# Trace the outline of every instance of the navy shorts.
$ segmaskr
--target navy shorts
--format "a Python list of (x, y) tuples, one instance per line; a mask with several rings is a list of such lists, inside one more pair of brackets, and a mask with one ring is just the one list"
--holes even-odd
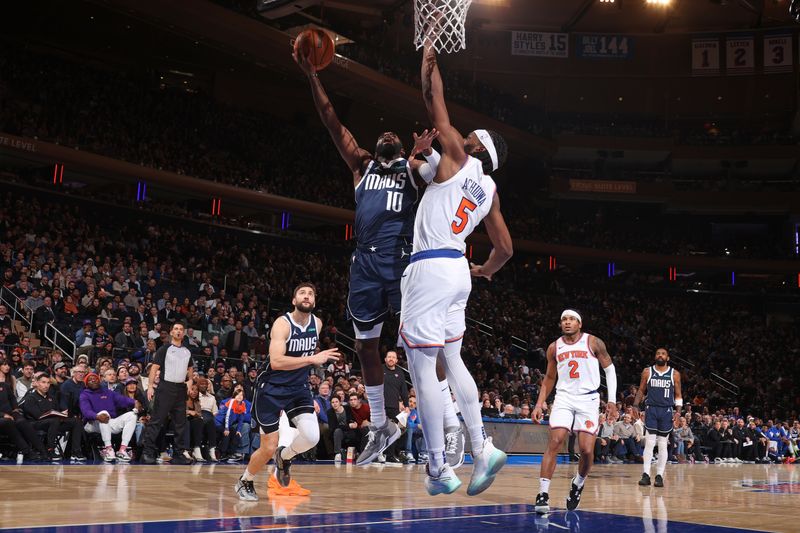
[(263, 432), (267, 434), (278, 431), (280, 415), (281, 411), (285, 411), (291, 425), (293, 417), (305, 413), (315, 413), (314, 406), (310, 390), (307, 385), (302, 387), (273, 385), (268, 383), (256, 390), (253, 408), (253, 416)]
[(673, 428), (673, 411), (672, 407), (647, 406), (645, 410), (645, 428), (647, 433), (662, 436), (669, 436)]
[(353, 253), (351, 260), (349, 290), (347, 305), (347, 319), (352, 320), (360, 330), (368, 330), (385, 321), (391, 311), (397, 315), (401, 310), (401, 297), (400, 282), (403, 272), (409, 263), (411, 247), (395, 247), (392, 251), (383, 253), (379, 251), (374, 252), (360, 248)]

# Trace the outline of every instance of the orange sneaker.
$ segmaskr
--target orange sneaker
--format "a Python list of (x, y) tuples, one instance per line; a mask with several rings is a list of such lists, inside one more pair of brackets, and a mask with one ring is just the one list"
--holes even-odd
[(286, 488), (290, 491), (291, 495), (298, 496), (308, 496), (311, 494), (311, 490), (307, 489), (303, 487), (297, 482), (293, 478), (289, 484), (290, 485)]
[(281, 486), (277, 479), (271, 474), (268, 479), (268, 485), (267, 489), (268, 495), (283, 496), (288, 496), (292, 495), (290, 487), (285, 487)]

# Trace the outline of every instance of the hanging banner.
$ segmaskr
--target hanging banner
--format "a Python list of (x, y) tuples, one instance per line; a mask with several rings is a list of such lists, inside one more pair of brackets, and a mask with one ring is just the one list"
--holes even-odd
[(746, 75), (753, 74), (755, 70), (754, 35), (729, 35), (726, 39), (726, 71), (727, 75)]
[(792, 34), (768, 34), (763, 37), (764, 61), (764, 72), (768, 74), (791, 72), (793, 69), (793, 57)]
[(603, 59), (630, 59), (633, 55), (633, 38), (623, 35), (587, 34), (579, 34), (577, 37), (577, 56), (582, 58)]
[(565, 33), (532, 32), (524, 31), (511, 31), (511, 55), (558, 58), (569, 58), (569, 35)]
[(720, 74), (720, 45), (718, 37), (700, 37), (692, 39), (692, 76), (715, 76)]

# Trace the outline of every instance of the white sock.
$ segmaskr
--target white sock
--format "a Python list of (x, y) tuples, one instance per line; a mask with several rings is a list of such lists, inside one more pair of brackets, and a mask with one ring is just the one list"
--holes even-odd
[[(651, 464), (654, 453), (654, 449), (656, 442), (656, 435), (648, 433), (645, 436), (645, 446), (643, 456), (643, 469), (644, 473), (649, 475), (650, 473)], [(660, 452), (659, 454), (659, 461), (660, 459)]]
[(446, 459), (444, 451), (444, 448), (438, 450), (428, 450), (429, 457), (428, 461), (429, 465), (429, 472), (433, 477), (437, 477), (446, 463)]
[(577, 473), (574, 479), (575, 484), (578, 488), (582, 488), (585, 482), (586, 478), (582, 477), (579, 473)]
[(384, 389), (384, 384), (378, 385), (366, 385), (365, 388), (370, 410), (370, 422), (378, 428), (381, 428), (386, 425), (387, 420), (385, 412)]
[(660, 436), (657, 438), (658, 446), (657, 475), (661, 475), (663, 477), (665, 470), (667, 462), (668, 456), (668, 438), (666, 437)]
[(543, 493), (549, 493), (550, 479), (546, 478), (540, 478), (540, 492)]
[(452, 400), (450, 389), (446, 378), (438, 383), (442, 390), (442, 399), (444, 406), (444, 429), (460, 428), (460, 422), (456, 413), (454, 403)]
[(255, 478), (254, 474), (250, 473), (248, 469), (247, 468), (241, 477), (242, 480), (247, 481), (251, 481)]

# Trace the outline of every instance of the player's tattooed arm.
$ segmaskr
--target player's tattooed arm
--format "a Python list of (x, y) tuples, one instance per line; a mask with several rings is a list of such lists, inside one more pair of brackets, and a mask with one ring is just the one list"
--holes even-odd
[(353, 174), (355, 185), (361, 179), (366, 163), (372, 156), (369, 152), (361, 148), (350, 131), (341, 123), (329, 98), (314, 68), (306, 58), (294, 52), (293, 57), (303, 72), (307, 75), (310, 85), (314, 102), (320, 118), (327, 129), (339, 152)]
[(646, 392), (647, 388), (647, 383), (649, 379), (649, 368), (645, 368), (642, 373), (641, 376), (640, 384), (634, 399), (633, 406), (634, 408), (638, 408), (642, 401)]

